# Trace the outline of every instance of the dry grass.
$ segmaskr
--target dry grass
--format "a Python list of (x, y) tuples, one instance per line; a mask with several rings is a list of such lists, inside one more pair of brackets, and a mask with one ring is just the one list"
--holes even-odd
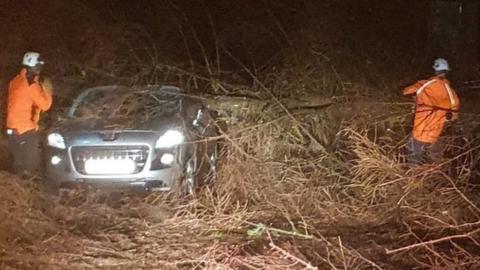
[[(353, 120), (344, 122), (342, 131), (335, 134), (325, 125), (328, 121), (311, 122), (301, 130), (297, 125), (309, 117), (296, 114), (293, 120), (272, 106), (258, 116), (251, 115), (248, 121), (238, 122), (223, 133), (224, 148), (217, 182), (201, 191), (193, 197), (180, 199), (158, 194), (134, 194), (123, 191), (107, 192), (85, 189), (66, 191), (60, 196), (47, 195), (35, 184), (27, 184), (7, 174), (1, 177), (0, 210), (5, 218), (0, 223), (2, 232), (0, 265), (2, 269), (29, 269), (45, 267), (52, 269), (258, 269), (383, 269), (416, 268), (461, 269), (479, 267), (478, 234), (480, 227), (478, 201), (470, 181), (474, 145), (467, 145), (467, 149), (450, 144), (452, 159), (442, 163), (412, 167), (405, 166), (396, 143), (402, 136), (388, 140), (376, 133), (366, 132), (374, 127)], [(324, 129), (326, 141), (336, 141), (337, 148), (328, 152), (314, 151), (305, 130), (317, 134)], [(338, 104), (327, 110), (321, 109), (314, 112), (328, 120), (340, 106), (350, 107), (354, 104)]]

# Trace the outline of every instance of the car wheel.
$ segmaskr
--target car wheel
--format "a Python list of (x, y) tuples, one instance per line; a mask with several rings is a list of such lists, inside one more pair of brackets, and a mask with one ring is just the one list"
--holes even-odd
[(190, 195), (194, 193), (195, 185), (196, 187), (195, 178), (195, 169), (194, 162), (193, 158), (187, 162), (185, 170), (184, 185), (185, 183), (185, 193), (188, 195)]
[(213, 151), (209, 154), (208, 159), (209, 166), (209, 170), (207, 174), (206, 180), (206, 184), (209, 184), (215, 182), (217, 175), (217, 163), (219, 155), (219, 145), (217, 144), (215, 144)]
[(174, 179), (171, 190), (171, 194), (178, 197), (188, 196), (193, 194), (196, 186), (194, 160), (190, 158), (185, 164), (182, 171), (177, 174)]

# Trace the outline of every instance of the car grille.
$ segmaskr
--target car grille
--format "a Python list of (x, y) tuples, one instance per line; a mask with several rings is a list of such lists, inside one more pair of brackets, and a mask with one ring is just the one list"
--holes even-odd
[(131, 174), (135, 174), (141, 172), (144, 168), (146, 164), (148, 158), (149, 152), (149, 147), (141, 145), (139, 146), (76, 146), (71, 148), (71, 154), (73, 163), (76, 171), (82, 174), (86, 175), (87, 173), (85, 169), (85, 161), (93, 159), (129, 159), (135, 162), (136, 170)]

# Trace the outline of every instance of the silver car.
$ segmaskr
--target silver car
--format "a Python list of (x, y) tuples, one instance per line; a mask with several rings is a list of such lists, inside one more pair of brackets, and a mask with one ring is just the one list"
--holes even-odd
[(59, 119), (47, 133), (45, 144), (47, 180), (60, 184), (67, 182), (84, 182), (88, 183), (141, 186), (146, 189), (153, 189), (167, 191), (176, 186), (179, 191), (190, 193), (196, 188), (214, 179), (218, 150), (217, 142), (207, 138), (217, 135), (217, 129), (212, 116), (199, 99), (188, 96), (178, 88), (170, 86), (148, 86), (142, 87), (102, 86), (87, 89), (76, 98), (63, 119)]

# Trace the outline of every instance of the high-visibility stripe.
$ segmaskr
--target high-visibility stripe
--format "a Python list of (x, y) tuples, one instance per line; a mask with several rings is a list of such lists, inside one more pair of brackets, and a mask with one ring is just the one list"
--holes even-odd
[[(453, 95), (453, 92), (448, 83), (444, 83), (445, 88), (448, 94), (451, 106), (457, 105)], [(436, 79), (432, 79), (420, 87), (416, 92), (417, 95), (421, 94), (426, 88), (427, 87), (436, 81), (438, 80)]]
[(422, 93), (425, 88), (436, 81), (438, 79), (433, 79), (429, 81), (423, 85), (416, 91), (416, 95), (418, 95)]
[(451, 106), (457, 105), (456, 104), (455, 99), (454, 99), (452, 91), (449, 85), (450, 84), (445, 83), (445, 87), (448, 93), (450, 101)]

